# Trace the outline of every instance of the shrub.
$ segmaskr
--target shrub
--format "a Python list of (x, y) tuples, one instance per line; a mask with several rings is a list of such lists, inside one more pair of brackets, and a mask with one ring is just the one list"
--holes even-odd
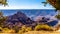
[(15, 30), (14, 29), (10, 29), (9, 32), (10, 33), (15, 33)]
[(25, 32), (26, 32), (26, 26), (24, 26), (26, 25), (22, 26), (21, 31), (20, 29), (18, 33), (21, 34)]
[(30, 31), (32, 31), (32, 28), (31, 27), (27, 27), (24, 25), (23, 27), (22, 25), (21, 31), (20, 29), (18, 33), (20, 34)]
[(5, 22), (7, 18), (8, 17), (3, 16), (3, 14), (4, 13), (0, 12), (0, 27), (4, 27)]
[(19, 30), (18, 33), (19, 34), (23, 34), (23, 30)]
[(53, 30), (50, 26), (46, 25), (37, 25), (35, 28), (36, 31), (43, 30), (52, 31)]
[(60, 19), (60, 15), (59, 14), (55, 16), (57, 19)]
[(4, 28), (2, 32), (4, 33), (8, 33), (9, 31), (9, 29), (8, 28)]
[(0, 29), (0, 33), (2, 33), (3, 28), (1, 26)]
[(27, 27), (26, 30), (26, 32), (31, 31), (32, 31), (32, 28), (31, 27)]
[(15, 33), (15, 30), (6, 28), (4, 28), (2, 32), (5, 33)]

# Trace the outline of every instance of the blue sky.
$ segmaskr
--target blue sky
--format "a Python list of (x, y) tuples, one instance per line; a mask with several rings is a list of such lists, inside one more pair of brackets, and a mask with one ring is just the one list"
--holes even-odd
[(50, 5), (48, 3), (46, 7), (44, 7), (44, 4), (40, 3), (45, 1), (47, 0), (7, 0), (8, 2), (8, 6), (4, 7), (5, 6), (0, 5), (0, 9), (55, 9)]
[(45, 9), (41, 10), (2, 10), (2, 11), (5, 17), (6, 16), (12, 15), (18, 12), (19, 11), (23, 12), (24, 13), (28, 16), (36, 16), (43, 15), (44, 16), (49, 15), (53, 16), (57, 14), (56, 13), (55, 10), (50, 10), (52, 9), (48, 10), (43, 10)]

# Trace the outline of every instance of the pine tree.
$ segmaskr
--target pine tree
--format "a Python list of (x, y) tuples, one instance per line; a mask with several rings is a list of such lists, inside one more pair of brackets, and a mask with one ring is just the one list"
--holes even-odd
[(57, 9), (55, 10), (60, 10), (60, 0), (46, 0), (46, 2), (41, 2), (44, 3), (46, 5), (48, 3), (54, 7), (55, 8)]
[(58, 20), (59, 18), (60, 20), (60, 0), (46, 0), (46, 2), (41, 2), (45, 4), (44, 6), (48, 3), (53, 6), (57, 11), (58, 9), (58, 15), (56, 16)]
[(4, 17), (2, 11), (0, 13), (0, 27), (3, 27), (4, 23), (7, 18), (8, 17)]
[(7, 0), (0, 0), (0, 4), (4, 5), (4, 6), (8, 5)]

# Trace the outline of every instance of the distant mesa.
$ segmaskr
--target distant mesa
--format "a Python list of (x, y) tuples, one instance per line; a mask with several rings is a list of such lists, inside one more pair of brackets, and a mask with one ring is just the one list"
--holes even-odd
[[(10, 26), (15, 25), (15, 24), (20, 23), (19, 25), (26, 25), (28, 26), (33, 23), (32, 22), (33, 22), (29, 17), (27, 17), (25, 14), (19, 11), (19, 12), (17, 12), (16, 14), (12, 15), (11, 16), (8, 16), (8, 19), (6, 20), (7, 25), (6, 26), (8, 26), (9, 24), (13, 24)], [(29, 25), (28, 24), (29, 24)]]
[(47, 24), (50, 26), (54, 26), (59, 23), (58, 22), (57, 20), (53, 20), (53, 21), (46, 23)]
[[(15, 25), (19, 27), (21, 27), (23, 25), (35, 27), (38, 23), (42, 24), (40, 23), (48, 24), (50, 26), (55, 26), (58, 22), (59, 21), (55, 20), (48, 22), (50, 19), (48, 18), (42, 17), (41, 20), (37, 21), (31, 20), (31, 18), (30, 18), (20, 11), (19, 11), (13, 15), (7, 17), (8, 19), (6, 21), (6, 26), (13, 27)], [(39, 17), (39, 19), (40, 19), (40, 18)]]
[(58, 24), (58, 20), (52, 20), (49, 18), (41, 17), (35, 21), (38, 21), (36, 22), (42, 24), (46, 24), (50, 26), (56, 26), (54, 25)]
[(9, 15), (7, 21), (10, 22), (8, 21), (15, 22), (26, 22), (26, 21), (31, 19), (28, 17), (23, 13), (19, 11), (20, 12), (18, 12), (15, 14), (10, 16)]

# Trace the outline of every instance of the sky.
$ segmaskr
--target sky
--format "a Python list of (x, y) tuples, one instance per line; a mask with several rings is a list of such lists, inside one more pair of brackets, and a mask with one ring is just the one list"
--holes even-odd
[(48, 3), (46, 7), (44, 7), (44, 4), (40, 3), (45, 1), (47, 0), (7, 0), (8, 5), (4, 7), (5, 6), (0, 5), (0, 9), (53, 9), (55, 8), (50, 5)]
[[(7, 0), (8, 5), (4, 7), (5, 6), (0, 5), (0, 10), (5, 9), (3, 10), (4, 16), (11, 15), (17, 12), (15, 11), (11, 11), (11, 8), (13, 10), (16, 9), (14, 10), (18, 9), (21, 10), (22, 9), (56, 9), (54, 7), (49, 4), (48, 3), (45, 8), (44, 6), (45, 5), (41, 3), (47, 1), (45, 0)], [(35, 15), (36, 14), (32, 15), (30, 13), (30, 10), (28, 14), (26, 10), (25, 13), (26, 11), (26, 15), (27, 13), (29, 17), (30, 15), (30, 17)], [(54, 15), (56, 13), (54, 12), (53, 12), (50, 14)], [(37, 11), (35, 11), (33, 12), (32, 10), (32, 14), (35, 12)], [(39, 13), (41, 14), (45, 13), (43, 12), (44, 13)], [(47, 12), (49, 13), (50, 13), (49, 11)], [(8, 10), (9, 8), (10, 10)], [(24, 12), (24, 11), (23, 10), (23, 12)], [(45, 11), (46, 12), (48, 11)], [(37, 13), (37, 15), (38, 15), (38, 14)], [(44, 11), (44, 10), (43, 10), (43, 11)]]

